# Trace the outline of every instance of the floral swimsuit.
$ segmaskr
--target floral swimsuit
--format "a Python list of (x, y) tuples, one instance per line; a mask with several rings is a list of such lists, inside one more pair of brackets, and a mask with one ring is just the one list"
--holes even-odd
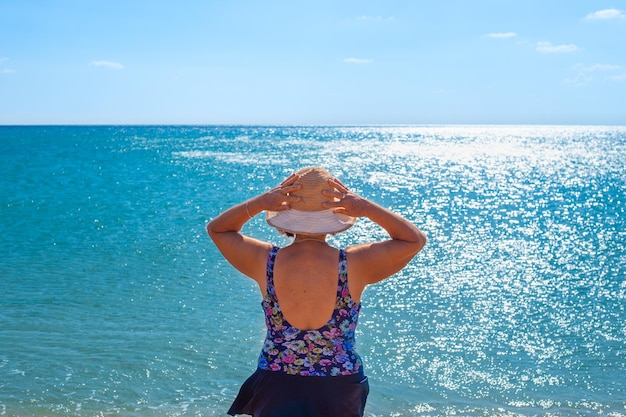
[(339, 255), (338, 282), (335, 307), (331, 319), (321, 328), (313, 330), (301, 330), (291, 325), (283, 316), (274, 287), (274, 263), (279, 247), (273, 247), (269, 254), (267, 264), (267, 292), (262, 302), (267, 329), (266, 339), (258, 363), (258, 368), (269, 371), (275, 371), (293, 375), (310, 376), (332, 376), (357, 374), (362, 372), (362, 360), (355, 349), (355, 334), (360, 308), (360, 304), (353, 301), (348, 288), (347, 267), (345, 250), (341, 249)]

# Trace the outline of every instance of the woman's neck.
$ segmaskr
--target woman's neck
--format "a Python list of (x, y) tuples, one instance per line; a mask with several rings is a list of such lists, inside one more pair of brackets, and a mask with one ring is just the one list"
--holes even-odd
[(314, 241), (322, 243), (326, 243), (326, 235), (315, 235), (300, 234), (300, 235), (295, 235), (293, 243), (298, 243), (308, 241)]

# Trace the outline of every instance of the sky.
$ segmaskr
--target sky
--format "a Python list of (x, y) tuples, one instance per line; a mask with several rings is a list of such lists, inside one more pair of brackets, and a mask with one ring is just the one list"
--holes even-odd
[(377, 0), (256, 1), (248, 0), (0, 0), (0, 125), (27, 124), (226, 124), (281, 125), (475, 124), (626, 125), (626, 0)]

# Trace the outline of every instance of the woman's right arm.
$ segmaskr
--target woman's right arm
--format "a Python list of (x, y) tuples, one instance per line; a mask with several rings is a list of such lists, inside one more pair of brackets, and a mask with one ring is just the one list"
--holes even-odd
[(300, 188), (300, 185), (293, 186), (298, 177), (294, 173), (277, 187), (267, 192), (257, 196), (247, 201), (236, 205), (228, 209), (209, 222), (207, 226), (207, 232), (225, 259), (241, 272), (257, 281), (265, 280), (265, 265), (268, 252), (272, 245), (244, 235), (240, 232), (244, 224), (257, 214), (266, 210), (274, 211), (289, 210), (289, 201), (296, 201), (299, 197), (286, 195)]

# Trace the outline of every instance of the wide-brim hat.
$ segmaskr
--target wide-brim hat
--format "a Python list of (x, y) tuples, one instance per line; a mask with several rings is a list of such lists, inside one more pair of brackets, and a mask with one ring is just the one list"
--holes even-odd
[(266, 211), (266, 222), (281, 231), (296, 234), (302, 233), (311, 234), (335, 234), (346, 230), (356, 223), (356, 218), (343, 214), (333, 212), (334, 208), (327, 209), (322, 206), (323, 201), (340, 201), (333, 197), (329, 197), (322, 194), (322, 190), (332, 188), (328, 183), (328, 180), (334, 178), (328, 171), (319, 167), (308, 167), (296, 172), (299, 176), (294, 185), (301, 184), (302, 188), (290, 194), (302, 197), (299, 201), (290, 203), (291, 209), (280, 211)]

